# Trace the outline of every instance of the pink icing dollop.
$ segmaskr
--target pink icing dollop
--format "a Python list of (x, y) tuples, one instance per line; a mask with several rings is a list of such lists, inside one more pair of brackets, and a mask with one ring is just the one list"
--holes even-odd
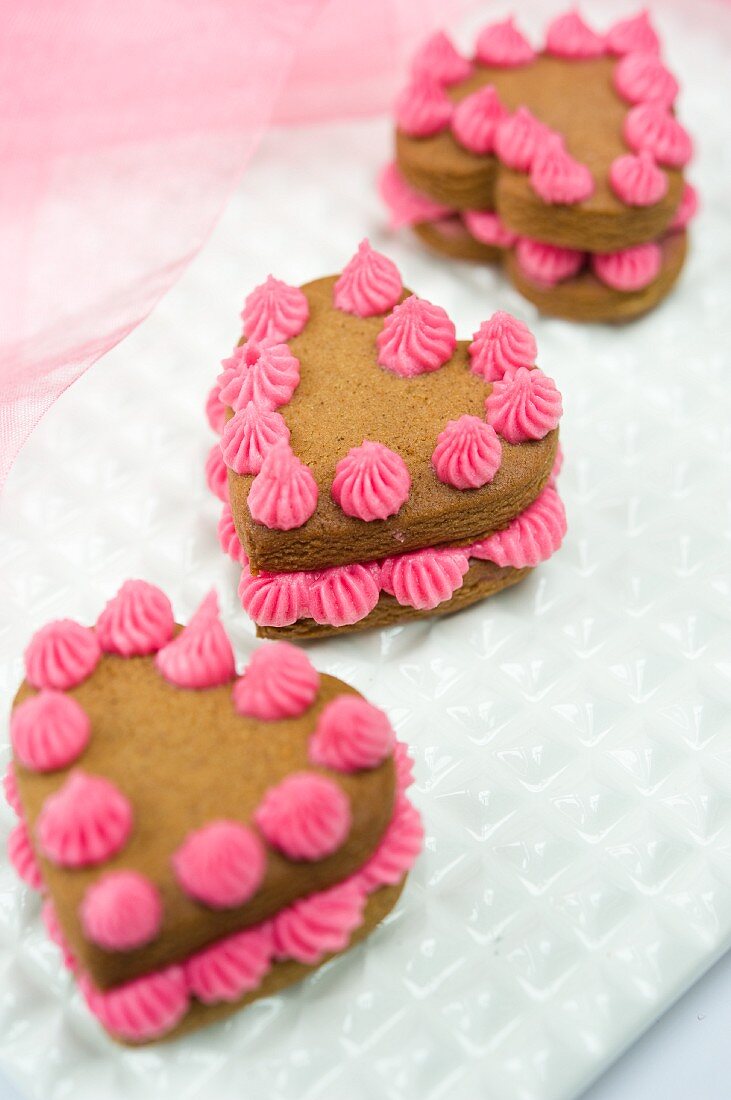
[(462, 586), (464, 577), (469, 567), (468, 555), (461, 549), (428, 549), (384, 559), (381, 569), (381, 582), (383, 589), (394, 597), (400, 605), (412, 607), (419, 610), (430, 610), (447, 600)]
[(558, 425), (562, 412), (561, 395), (552, 379), (538, 369), (529, 370), (523, 366), (494, 383), (492, 390), (486, 401), (487, 420), (506, 441), (514, 444), (543, 438)]
[(636, 154), (626, 154), (615, 159), (610, 166), (609, 176), (611, 187), (620, 200), (631, 206), (648, 206), (659, 202), (667, 193), (669, 184), (667, 175), (656, 164), (652, 153), (648, 150), (643, 150)]
[(670, 224), (669, 229), (675, 231), (684, 230), (698, 211), (699, 203), (698, 193), (692, 184), (685, 182), (683, 191), (680, 203)]
[(342, 567), (336, 567), (309, 574), (309, 591), (308, 610), (310, 615), (316, 622), (337, 627), (354, 624), (367, 616), (375, 607), (379, 600), (380, 592), (377, 565), (355, 563)]
[(62, 867), (77, 868), (93, 866), (110, 858), (124, 847), (131, 833), (133, 824), (133, 811), (128, 800), (110, 780), (77, 770), (71, 773), (56, 792), (48, 796), (43, 804), (37, 823), (36, 831), (41, 850), (46, 857)]
[(354, 881), (348, 880), (331, 888), (298, 900), (273, 917), (271, 924), (275, 958), (291, 958), (309, 965), (319, 962), (327, 954), (342, 951), (347, 945), (353, 932), (362, 923), (365, 904), (365, 894)]
[(495, 136), (499, 124), (507, 115), (507, 110), (501, 102), (494, 86), (488, 84), (461, 100), (455, 108), (452, 119), (452, 131), (457, 141), (470, 152), (480, 155), (484, 155), (493, 152)]
[(118, 592), (107, 604), (97, 620), (96, 631), (103, 651), (126, 657), (146, 655), (157, 651), (171, 639), (174, 628), (174, 615), (169, 599), (159, 588), (143, 580), (129, 580), (124, 582)]
[(243, 566), (248, 566), (248, 557), (242, 545), (235, 526), (232, 510), (229, 504), (224, 503), (217, 529), (219, 544), (224, 553)]
[(7, 848), (10, 861), (16, 873), (31, 889), (39, 892), (42, 888), (43, 884), (40, 866), (32, 846), (29, 833), (25, 823), (22, 819), (11, 830), (8, 837)]
[(87, 714), (76, 700), (58, 691), (43, 690), (37, 694), (27, 699), (14, 708), (11, 716), (10, 731), (14, 753), (22, 765), (32, 771), (47, 772), (66, 767), (77, 759), (87, 746), (91, 732), (91, 724)]
[(3, 778), (3, 791), (5, 799), (9, 807), (18, 816), (22, 816), (22, 806), (20, 801), (17, 783), (17, 778), (12, 760), (8, 765), (7, 769)]
[(537, 347), (535, 339), (526, 325), (510, 314), (504, 311), (497, 311), (487, 320), (483, 322), (474, 336), (469, 348), (471, 371), (488, 382), (499, 380), (508, 372), (522, 366), (529, 367), (534, 364), (537, 354)]
[(310, 519), (316, 509), (318, 497), (318, 487), (311, 470), (293, 452), (287, 440), (281, 440), (272, 447), (265, 456), (259, 472), (251, 486), (247, 500), (248, 509), (254, 521), (274, 530), (289, 530), (299, 528)]
[(588, 59), (602, 56), (605, 52), (605, 39), (589, 27), (577, 11), (572, 10), (554, 19), (548, 26), (546, 40), (546, 49), (549, 54), (566, 59)]
[(188, 989), (203, 1005), (237, 1001), (244, 994), (257, 988), (270, 966), (273, 949), (271, 931), (268, 925), (261, 925), (226, 937), (194, 954), (182, 964)]
[(179, 966), (171, 966), (105, 991), (96, 989), (85, 975), (81, 977), (79, 984), (89, 1009), (108, 1031), (122, 1039), (132, 1042), (141, 1042), (158, 1038), (174, 1028), (187, 1012), (189, 1000), (183, 969)]
[(496, 132), (494, 144), (495, 153), (505, 165), (515, 170), (525, 172), (529, 171), (540, 143), (550, 131), (525, 106), (519, 106), (515, 112), (501, 121)]
[(655, 52), (629, 53), (615, 65), (613, 73), (613, 83), (618, 93), (630, 103), (654, 102), (662, 106), (669, 107), (674, 103), (679, 90), (678, 84), (674, 76), (663, 64)]
[(264, 340), (281, 343), (301, 333), (309, 318), (309, 307), (307, 299), (303, 291), (269, 275), (263, 284), (258, 285), (247, 297), (241, 314), (246, 339), (257, 343)]
[(691, 139), (686, 130), (666, 108), (656, 103), (651, 102), (640, 104), (632, 108), (626, 115), (624, 127), (624, 138), (635, 152), (646, 149), (652, 153), (656, 161), (669, 167), (682, 168), (691, 158), (693, 149)]
[(510, 248), (515, 244), (517, 237), (502, 221), (498, 215), (491, 211), (465, 210), (462, 215), (464, 224), (473, 237), (482, 243), (499, 248)]
[(532, 189), (544, 202), (552, 204), (572, 205), (586, 200), (594, 193), (594, 179), (588, 167), (575, 159), (566, 150), (561, 136), (557, 134), (544, 135), (540, 141), (532, 159), (530, 171), (530, 181)]
[(24, 658), (27, 681), (35, 688), (64, 691), (81, 683), (93, 673), (101, 657), (101, 648), (97, 637), (93, 630), (72, 620), (65, 619), (50, 622), (35, 633), (25, 651)]
[(457, 489), (464, 490), (480, 488), (492, 481), (501, 463), (502, 451), (500, 441), (493, 428), (478, 417), (465, 415), (455, 420), (449, 421), (437, 438), (437, 443), (431, 458), (431, 463), (440, 481)]
[(480, 31), (476, 45), (476, 57), (484, 65), (499, 67), (510, 67), (524, 65), (534, 60), (536, 53), (526, 38), (516, 27), (514, 19), (511, 17), (503, 21), (490, 24)]
[(226, 407), (220, 399), (220, 386), (217, 381), (210, 391), (207, 398), (205, 407), (206, 415), (209, 425), (214, 432), (219, 435), (223, 429), (226, 419)]
[(400, 793), (404, 791), (413, 784), (414, 780), (413, 772), (414, 762), (409, 754), (408, 747), (404, 742), (396, 741), (394, 751), (394, 759), (396, 771), (397, 785), (397, 789)]
[(660, 41), (651, 23), (648, 12), (644, 10), (637, 15), (617, 22), (610, 28), (605, 37), (607, 47), (612, 54), (620, 56), (632, 52), (640, 51), (645, 52), (659, 52), (660, 46)]
[(235, 820), (215, 820), (188, 834), (182, 844), (173, 854), (172, 863), (176, 878), (185, 893), (206, 906), (217, 910), (233, 908), (245, 904), (259, 888), (264, 877), (266, 868), (266, 855), (262, 843), (253, 831)]
[(308, 751), (310, 762), (316, 765), (346, 772), (375, 768), (394, 752), (395, 736), (387, 715), (361, 697), (354, 695), (343, 695), (335, 698), (324, 708), (318, 719), (316, 730), (310, 739)]
[(166, 680), (179, 688), (192, 689), (210, 688), (229, 682), (235, 674), (235, 661), (232, 646), (220, 619), (217, 593), (212, 590), (203, 600), (189, 622), (172, 641), (159, 651), (155, 660), (157, 669)]
[(350, 830), (352, 818), (349, 800), (344, 791), (331, 780), (313, 773), (303, 772), (290, 775), (266, 792), (254, 815), (255, 822), (268, 842), (292, 861), (316, 861), (331, 855), (342, 846)]
[(357, 251), (346, 266), (335, 284), (333, 298), (336, 308), (359, 317), (368, 317), (384, 313), (397, 304), (403, 291), (403, 285), (399, 271), (395, 264), (383, 254), (374, 250), (365, 238), (360, 243)]
[(379, 192), (389, 211), (391, 227), (395, 229), (437, 219), (449, 215), (453, 212), (451, 207), (436, 202), (412, 188), (406, 181), (395, 163), (391, 161), (383, 170), (379, 178)]
[(516, 259), (524, 275), (537, 284), (550, 287), (577, 274), (584, 264), (585, 254), (580, 251), (548, 244), (528, 238), (521, 238), (516, 245)]
[(289, 573), (269, 573), (263, 572), (254, 578), (245, 564), (239, 583), (238, 593), (243, 608), (257, 625), (279, 627), (290, 625), (306, 615), (308, 604), (307, 575), (301, 572)]
[(227, 421), (222, 434), (221, 446), (224, 462), (236, 473), (242, 475), (255, 475), (260, 471), (264, 456), (275, 443), (281, 440), (289, 441), (291, 432), (280, 414), (250, 401)]
[(649, 242), (612, 253), (593, 254), (591, 258), (592, 269), (597, 277), (606, 285), (616, 290), (627, 292), (637, 291), (647, 286), (657, 278), (662, 266), (662, 250), (656, 242)]
[(410, 81), (397, 98), (395, 106), (395, 114), (398, 127), (403, 133), (413, 137), (427, 137), (438, 133), (449, 125), (453, 111), (452, 103), (445, 93), (441, 84), (433, 78), (422, 73)]
[(149, 943), (157, 937), (162, 924), (163, 906), (159, 891), (151, 881), (140, 873), (130, 870), (120, 870), (107, 873), (87, 889), (80, 907), (80, 917), (85, 936), (93, 943), (108, 951), (130, 951)]
[(312, 705), (319, 691), (320, 678), (318, 673), (301, 649), (284, 641), (263, 646), (253, 654), (244, 673), (237, 681), (233, 689), (234, 706), (238, 713), (265, 721), (286, 719), (300, 716)]
[(235, 411), (243, 409), (251, 402), (265, 409), (275, 409), (289, 403), (300, 381), (300, 363), (285, 343), (256, 344), (248, 342), (235, 349), (231, 356), (223, 361), (224, 370), (219, 377), (221, 401)]
[(411, 377), (438, 369), (450, 359), (456, 347), (456, 328), (444, 309), (414, 295), (410, 295), (385, 318), (383, 326), (376, 339), (379, 365), (403, 377)]
[(559, 548), (566, 532), (566, 518), (563, 505), (554, 487), (546, 486), (535, 500), (503, 530), (470, 547), (471, 556), (491, 561), (501, 567), (523, 568), (533, 567), (546, 560)]
[(50, 900), (45, 900), (41, 909), (41, 917), (49, 939), (59, 948), (64, 966), (73, 973), (77, 973), (77, 967), (75, 959), (61, 927), (54, 905)]
[(221, 502), (226, 503), (229, 499), (227, 468), (222, 455), (220, 443), (216, 442), (211, 448), (207, 456), (205, 466), (205, 477), (209, 489)]
[(364, 440), (361, 446), (353, 448), (337, 464), (330, 494), (346, 515), (368, 522), (385, 519), (396, 514), (408, 499), (411, 485), (411, 476), (402, 457), (381, 443)]
[(383, 885), (396, 885), (411, 867), (422, 848), (424, 836), (423, 826), (418, 811), (401, 793), (398, 797), (394, 814), (377, 849), (361, 869), (357, 876), (357, 880), (369, 892)]
[(458, 52), (449, 36), (441, 30), (428, 37), (412, 59), (411, 72), (416, 77), (425, 75), (440, 83), (447, 86), (461, 82), (470, 75), (472, 67), (469, 61)]

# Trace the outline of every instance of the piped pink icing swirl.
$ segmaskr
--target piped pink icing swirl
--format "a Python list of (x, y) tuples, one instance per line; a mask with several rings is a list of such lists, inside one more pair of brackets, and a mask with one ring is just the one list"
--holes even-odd
[(627, 113), (624, 126), (624, 137), (630, 147), (637, 152), (646, 148), (652, 153), (656, 161), (669, 167), (682, 168), (692, 157), (692, 141), (686, 130), (668, 110), (659, 104), (650, 102), (637, 105)]
[(491, 211), (465, 210), (462, 215), (464, 224), (473, 237), (482, 243), (499, 248), (511, 248), (517, 240), (517, 235), (507, 228), (498, 215)]
[(608, 49), (612, 54), (620, 56), (632, 52), (640, 51), (647, 52), (659, 52), (660, 46), (660, 41), (651, 24), (648, 12), (646, 10), (633, 17), (619, 21), (612, 25), (605, 37)]
[(87, 746), (91, 731), (91, 724), (87, 714), (76, 700), (58, 691), (43, 689), (40, 693), (25, 700), (14, 708), (11, 716), (10, 731), (14, 754), (23, 766), (33, 771), (47, 772), (66, 767), (77, 759)]
[(256, 893), (264, 877), (266, 868), (266, 855), (262, 843), (253, 831), (235, 820), (215, 820), (188, 834), (182, 844), (173, 854), (172, 863), (176, 879), (186, 894), (210, 908), (217, 910), (233, 908), (243, 905)]
[(404, 742), (396, 741), (394, 751), (394, 758), (397, 782), (397, 790), (402, 793), (412, 785), (414, 781), (413, 771), (414, 767), (414, 762), (409, 753), (408, 747)]
[(331, 855), (342, 846), (351, 828), (352, 816), (348, 797), (340, 787), (330, 780), (314, 773), (303, 772), (290, 775), (266, 792), (254, 815), (255, 822), (268, 842), (293, 861), (316, 861)]
[(656, 242), (649, 242), (612, 253), (600, 254), (593, 254), (591, 258), (592, 269), (597, 277), (606, 285), (618, 291), (630, 292), (640, 290), (652, 283), (659, 275), (662, 265), (662, 250)]
[(521, 367), (495, 382), (486, 402), (487, 419), (506, 441), (514, 444), (543, 438), (558, 425), (562, 412), (561, 396), (553, 380), (538, 369), (531, 370)]
[(50, 622), (35, 633), (25, 651), (24, 657), (27, 681), (37, 689), (54, 689), (62, 691), (78, 685), (93, 673), (101, 657), (101, 647), (94, 631), (72, 620), (65, 619)]
[(330, 494), (346, 515), (368, 522), (385, 519), (396, 514), (408, 499), (411, 485), (411, 477), (402, 457), (381, 443), (364, 440), (361, 446), (352, 449), (337, 464)]
[(444, 309), (412, 294), (393, 309), (384, 321), (383, 326), (376, 339), (379, 365), (403, 377), (411, 377), (438, 369), (451, 358), (456, 346), (456, 328)]
[(669, 108), (674, 102), (680, 88), (674, 76), (663, 64), (655, 52), (628, 53), (615, 65), (613, 73), (613, 83), (618, 93), (629, 103), (653, 102)]
[(308, 751), (310, 762), (316, 765), (346, 772), (375, 768), (393, 753), (395, 741), (394, 733), (386, 714), (361, 697), (354, 695), (341, 695), (332, 700), (323, 710), (318, 719), (316, 730), (310, 738)]
[(285, 341), (301, 333), (309, 317), (309, 307), (307, 299), (303, 291), (269, 275), (264, 283), (260, 284), (247, 296), (241, 316), (247, 340), (257, 342), (268, 340), (278, 343)]
[(276, 720), (298, 717), (311, 707), (319, 692), (320, 678), (316, 670), (301, 649), (286, 642), (276, 642), (262, 647), (254, 653), (244, 673), (236, 682), (233, 689), (234, 706), (238, 713), (265, 721)]
[(557, 134), (548, 134), (541, 139), (533, 156), (530, 171), (530, 181), (532, 189), (544, 202), (552, 204), (572, 205), (589, 199), (594, 191), (594, 181), (591, 173), (587, 166), (579, 162), (566, 151), (562, 138)]
[(40, 891), (43, 886), (43, 882), (40, 867), (32, 846), (26, 823), (21, 819), (11, 830), (8, 837), (7, 848), (10, 862), (18, 876), (33, 890)]
[(87, 889), (80, 907), (81, 922), (86, 938), (98, 946), (109, 951), (131, 951), (157, 939), (162, 923), (163, 907), (161, 896), (155, 885), (142, 874), (131, 870), (120, 870), (107, 873)]
[(348, 880), (329, 889), (298, 900), (272, 918), (271, 926), (275, 958), (291, 958), (309, 965), (317, 963), (327, 954), (342, 951), (347, 945), (353, 932), (362, 924), (366, 895), (355, 882)]
[(265, 924), (230, 935), (193, 955), (182, 964), (188, 989), (198, 1000), (207, 1005), (238, 1000), (246, 993), (257, 988), (270, 967), (273, 949), (270, 925)]
[(96, 629), (97, 636), (104, 651), (126, 657), (146, 655), (157, 651), (171, 639), (174, 628), (174, 615), (169, 599), (159, 588), (143, 580), (129, 580), (124, 582), (118, 592), (107, 604), (97, 620)]
[(308, 609), (310, 616), (318, 623), (339, 627), (353, 624), (364, 618), (376, 607), (380, 594), (377, 566), (357, 563), (341, 567), (337, 567), (310, 574)]
[(220, 443), (216, 442), (211, 448), (207, 456), (205, 466), (205, 477), (209, 489), (221, 502), (226, 503), (229, 499), (227, 468), (223, 459)]
[(41, 850), (46, 857), (63, 868), (78, 868), (93, 866), (110, 858), (124, 847), (132, 831), (133, 813), (129, 801), (109, 780), (77, 770), (71, 773), (60, 788), (45, 799), (38, 820), (36, 830)]
[(669, 228), (674, 231), (679, 231), (685, 229), (697, 212), (699, 204), (698, 193), (691, 183), (685, 182), (680, 204), (679, 204)]
[(609, 179), (613, 190), (619, 199), (629, 205), (638, 207), (652, 205), (660, 201), (667, 193), (669, 184), (667, 175), (656, 164), (650, 150), (642, 150), (637, 155), (627, 154), (616, 158), (610, 166)]
[(279, 413), (258, 405), (250, 401), (246, 406), (240, 409), (227, 422), (223, 430), (221, 445), (224, 463), (236, 473), (242, 475), (255, 475), (260, 471), (264, 456), (275, 443), (282, 440), (289, 441), (291, 432)]
[(471, 556), (491, 561), (501, 567), (523, 568), (536, 566), (550, 557), (560, 546), (566, 531), (566, 518), (563, 505), (555, 489), (551, 486), (546, 486), (535, 501), (509, 524), (507, 528), (470, 547)]
[(537, 347), (535, 339), (526, 325), (510, 314), (504, 311), (497, 311), (487, 320), (482, 323), (474, 336), (469, 348), (471, 371), (488, 382), (501, 379), (506, 372), (522, 366), (527, 367), (534, 365), (537, 354)]
[(292, 451), (288, 441), (282, 440), (272, 447), (265, 456), (259, 472), (251, 486), (247, 500), (248, 509), (254, 521), (274, 530), (289, 530), (299, 528), (310, 519), (316, 509), (318, 496), (318, 487), (312, 472)]
[(374, 250), (365, 238), (360, 243), (356, 253), (344, 268), (334, 287), (334, 303), (336, 308), (359, 317), (368, 317), (384, 313), (394, 307), (401, 297), (403, 286), (400, 274), (395, 264), (383, 254)]
[(290, 625), (306, 615), (308, 606), (307, 575), (301, 572), (289, 573), (269, 573), (263, 572), (254, 578), (245, 564), (239, 584), (238, 593), (243, 608), (257, 625), (279, 627)]
[(455, 591), (461, 587), (469, 565), (467, 553), (459, 549), (427, 549), (386, 559), (381, 566), (381, 583), (384, 590), (395, 597), (399, 604), (421, 610), (432, 609), (451, 597)]
[(89, 1009), (108, 1031), (120, 1038), (133, 1042), (140, 1042), (158, 1038), (173, 1029), (188, 1011), (189, 999), (183, 969), (179, 965), (166, 968), (105, 991), (97, 990), (85, 975), (81, 977), (79, 984)]
[(431, 77), (421, 74), (409, 82), (398, 97), (395, 106), (395, 115), (398, 128), (404, 133), (413, 137), (427, 137), (439, 132), (448, 126), (452, 116), (453, 106), (440, 83)]
[(456, 420), (449, 421), (437, 438), (437, 443), (431, 458), (431, 463), (439, 480), (460, 490), (476, 489), (487, 484), (493, 480), (501, 462), (502, 448), (494, 429), (484, 421), (474, 416), (464, 415)]
[(229, 503), (224, 503), (217, 529), (219, 544), (224, 553), (243, 566), (248, 567), (248, 557), (239, 538), (235, 525), (232, 512)]
[(605, 39), (591, 29), (582, 18), (578, 11), (572, 10), (554, 19), (547, 28), (546, 49), (549, 54), (566, 59), (588, 59), (602, 56), (605, 52)]
[(507, 115), (507, 110), (501, 102), (494, 86), (488, 84), (461, 100), (455, 108), (452, 119), (452, 132), (457, 141), (470, 152), (480, 155), (491, 153), (494, 149), (495, 135), (499, 124)]
[(285, 343), (267, 343), (260, 345), (248, 342), (236, 348), (230, 357), (223, 361), (224, 370), (219, 377), (221, 401), (235, 411), (243, 409), (251, 402), (265, 409), (275, 409), (289, 403), (300, 381), (300, 363)]
[(542, 123), (524, 106), (519, 106), (515, 112), (500, 122), (496, 132), (494, 144), (495, 152), (502, 163), (515, 170), (526, 172), (530, 170), (538, 147), (546, 135), (550, 133), (549, 129)]
[(485, 65), (499, 67), (513, 67), (527, 64), (535, 58), (535, 51), (521, 32), (516, 27), (512, 17), (500, 22), (495, 22), (483, 28), (479, 34), (476, 45), (476, 55), (478, 60)]
[(452, 214), (452, 208), (443, 204), (439, 204), (412, 188), (405, 180), (395, 163), (391, 162), (383, 170), (379, 178), (379, 192), (389, 211), (391, 227), (395, 229), (437, 219)]
[(209, 392), (206, 402), (205, 410), (207, 419), (210, 427), (216, 434), (220, 434), (223, 429), (226, 419), (226, 408), (220, 399), (220, 386), (217, 381)]
[(157, 669), (166, 680), (178, 687), (188, 689), (201, 689), (213, 687), (229, 682), (235, 674), (235, 661), (232, 646), (220, 619), (217, 594), (212, 590), (203, 600), (189, 622), (171, 642), (159, 651), (155, 659)]
[(585, 254), (580, 251), (548, 244), (528, 238), (521, 238), (516, 245), (516, 259), (523, 274), (537, 284), (550, 287), (577, 274), (584, 264)]
[(401, 881), (404, 874), (413, 864), (423, 845), (424, 831), (420, 816), (417, 810), (402, 794), (398, 796), (394, 815), (377, 849), (357, 875), (357, 879), (368, 892), (383, 885), (394, 885)]
[(417, 77), (426, 75), (441, 84), (448, 86), (463, 81), (470, 75), (472, 67), (469, 61), (458, 52), (449, 36), (441, 30), (429, 37), (418, 50), (412, 61), (411, 70), (413, 76)]
[(14, 766), (11, 760), (3, 778), (3, 794), (8, 805), (18, 817), (22, 816), (22, 806), (20, 801), (17, 783), (17, 779)]

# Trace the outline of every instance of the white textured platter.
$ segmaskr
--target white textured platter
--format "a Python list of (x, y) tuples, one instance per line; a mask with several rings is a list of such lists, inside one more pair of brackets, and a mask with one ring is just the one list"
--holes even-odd
[[(270, 271), (294, 283), (340, 268), (365, 232), (400, 264), (408, 285), (447, 308), (464, 336), (496, 308), (508, 308), (534, 325), (543, 368), (557, 379), (565, 396), (563, 488), (571, 526), (564, 549), (524, 584), (453, 618), (318, 643), (309, 649), (318, 667), (350, 680), (390, 712), (416, 758), (417, 795), (427, 828), (427, 848), (396, 911), (369, 941), (299, 986), (179, 1043), (135, 1052), (112, 1045), (91, 1020), (41, 930), (38, 907), (0, 856), (0, 1065), (29, 1097), (83, 1100), (215, 1096), (219, 1100), (381, 1100), (558, 1100), (574, 1096), (731, 943), (731, 411), (728, 105), (731, 9), (699, 3), (659, 8), (672, 64), (684, 77), (683, 117), (700, 138), (694, 177), (704, 199), (680, 289), (652, 316), (622, 331), (541, 321), (495, 272), (433, 260), (407, 239), (386, 236), (371, 182), (389, 142), (386, 121), (277, 133), (266, 142), (208, 247), (152, 317), (59, 401), (27, 444), (4, 492), (0, 522), (0, 685), (4, 715), (21, 674), (21, 649), (33, 629), (60, 614), (91, 621), (122, 578), (141, 575), (166, 587), (183, 619), (214, 583), (242, 659), (255, 642), (235, 597), (236, 570), (219, 552), (215, 532), (218, 507), (206, 490), (201, 467), (212, 440), (201, 414), (205, 391), (236, 336), (241, 298)], [(0, 841), (10, 829), (10, 813), (0, 809)], [(604, 4), (595, 21), (604, 26), (610, 17)]]

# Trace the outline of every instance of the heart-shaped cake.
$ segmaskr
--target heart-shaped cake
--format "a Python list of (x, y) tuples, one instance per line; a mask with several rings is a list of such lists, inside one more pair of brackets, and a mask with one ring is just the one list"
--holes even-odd
[(404, 289), (397, 266), (364, 241), (341, 274), (295, 288), (271, 277), (248, 296), (243, 313), (243, 336), (208, 397), (207, 412), (212, 427), (221, 434), (207, 461), (208, 483), (224, 504), (219, 531), (222, 546), (242, 567), (239, 596), (261, 635), (307, 637), (398, 622), (419, 616), (453, 611), (516, 582), (559, 547), (566, 521), (554, 481), (561, 461), (557, 437), (562, 401), (554, 382), (535, 366), (536, 342), (526, 326), (506, 313), (496, 313), (481, 325), (471, 342), (457, 340), (454, 324), (443, 309)]
[(257, 650), (240, 676), (212, 592), (184, 629), (175, 625), (169, 601), (159, 589), (142, 581), (128, 581), (108, 604), (93, 629), (67, 619), (50, 623), (33, 637), (25, 653), (26, 678), (16, 696), (11, 718), (12, 763), (5, 781), (6, 795), (19, 820), (8, 841), (11, 859), (21, 878), (44, 896), (43, 917), (94, 1014), (113, 1037), (134, 1044), (182, 1033), (290, 984), (367, 934), (393, 906), (422, 843), (421, 823), (406, 795), (411, 765), (385, 714), (337, 679), (318, 674), (302, 651), (282, 641)]
[(695, 191), (682, 175), (692, 153), (692, 141), (673, 113), (679, 84), (660, 57), (660, 41), (646, 14), (619, 22), (600, 35), (574, 10), (551, 21), (542, 50), (536, 51), (511, 18), (482, 28), (472, 58), (463, 57), (442, 32), (428, 40), (414, 58), (409, 80), (396, 104), (395, 159), (381, 176), (381, 191), (395, 226), (408, 224), (432, 247), (454, 257), (503, 262), (514, 285), (543, 312), (580, 320), (621, 322), (648, 311), (668, 293), (684, 265), (687, 226), (698, 205)]

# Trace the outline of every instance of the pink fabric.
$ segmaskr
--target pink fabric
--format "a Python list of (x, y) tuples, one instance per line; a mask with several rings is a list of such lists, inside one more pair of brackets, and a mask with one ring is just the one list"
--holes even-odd
[(0, 238), (4, 258), (0, 299), (0, 487), (18, 451), (45, 411), (84, 370), (123, 338), (147, 315), (200, 249), (270, 121), (300, 122), (374, 114), (390, 105), (416, 41), (445, 23), (466, 5), (466, 0), (374, 0), (365, 6), (356, 0), (219, 0), (214, 4), (170, 4), (140, 0), (104, 6), (97, 0), (78, 0), (71, 6), (43, 0), (26, 5), (0, 0), (0, 39), (4, 48), (0, 73)]

